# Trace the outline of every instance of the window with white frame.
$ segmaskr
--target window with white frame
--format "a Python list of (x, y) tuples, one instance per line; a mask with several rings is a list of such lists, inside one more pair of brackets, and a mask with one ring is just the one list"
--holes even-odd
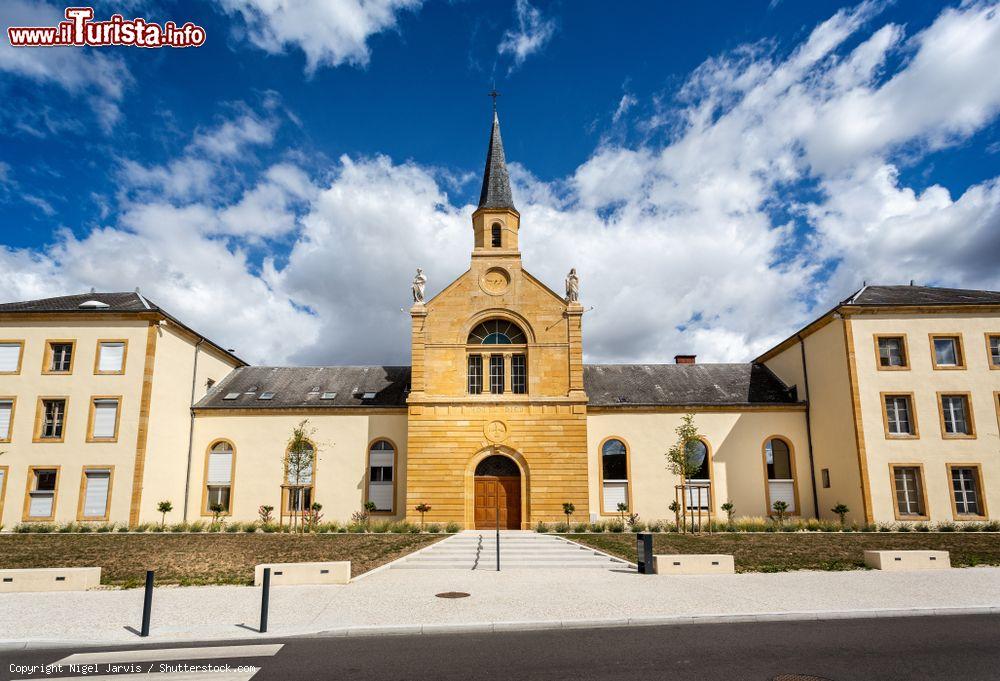
[(955, 506), (956, 515), (963, 516), (973, 516), (980, 517), (984, 515), (981, 504), (981, 491), (979, 487), (979, 471), (977, 467), (969, 466), (951, 466), (950, 468), (953, 498)]
[(937, 336), (932, 339), (934, 354), (934, 365), (937, 367), (958, 367), (963, 365), (960, 339), (956, 336)]
[(118, 374), (123, 372), (124, 368), (125, 351), (126, 345), (124, 341), (103, 341), (98, 344), (97, 373), (108, 374)]
[(511, 356), (511, 391), (515, 394), (527, 394), (527, 367), (526, 356), (522, 354), (515, 354)]
[(603, 513), (618, 513), (618, 504), (628, 504), (628, 472), (627, 447), (621, 440), (613, 438), (605, 441), (601, 449)]
[(478, 354), (471, 354), (467, 356), (468, 365), (467, 382), (469, 394), (477, 395), (482, 393), (483, 385), (483, 367), (482, 356)]
[(369, 451), (369, 478), (368, 501), (375, 504), (375, 510), (381, 512), (394, 512), (393, 488), (395, 453), (393, 445), (386, 440), (377, 440), (371, 447)]
[(40, 439), (62, 439), (65, 425), (66, 407), (66, 399), (42, 399), (42, 414), (41, 427), (39, 435)]
[(490, 393), (495, 394), (503, 394), (504, 390), (504, 356), (499, 354), (494, 354), (489, 356), (490, 380)]
[(923, 498), (923, 482), (920, 468), (913, 466), (893, 466), (893, 478), (897, 512), (900, 517), (912, 516), (917, 517), (922, 517), (926, 515)]
[(34, 520), (45, 519), (50, 519), (54, 516), (55, 500), (58, 478), (58, 469), (36, 468), (31, 470), (29, 485), (29, 496), (27, 517)]
[(92, 402), (92, 427), (91, 438), (95, 440), (113, 440), (117, 438), (118, 419), (120, 406), (118, 398), (94, 398)]
[(14, 402), (13, 398), (0, 398), (0, 441), (10, 441), (12, 432), (12, 420), (14, 408)]
[(967, 395), (941, 395), (942, 420), (944, 427), (945, 435), (971, 435), (972, 431), (969, 419), (969, 404)]
[(990, 365), (993, 367), (1000, 367), (1000, 334), (989, 334), (987, 338)]
[(774, 503), (780, 501), (786, 504), (788, 513), (797, 513), (795, 501), (795, 484), (791, 449), (788, 443), (780, 438), (772, 438), (765, 443), (765, 461), (768, 479), (768, 497), (770, 504), (769, 512), (773, 510)]
[(206, 487), (206, 501), (203, 513), (212, 513), (212, 507), (217, 505), (222, 508), (222, 513), (231, 513), (231, 493), (234, 458), (234, 451), (231, 444), (223, 441), (215, 443), (210, 450), (207, 464)]
[(111, 469), (88, 468), (84, 472), (84, 492), (82, 515), (82, 519), (102, 519), (107, 518), (111, 479)]
[(885, 407), (887, 430), (890, 435), (898, 435), (903, 436), (914, 435), (915, 431), (911, 415), (912, 411), (911, 398), (907, 395), (886, 395), (885, 400)]
[(895, 367), (902, 368), (907, 366), (907, 361), (904, 338), (901, 336), (887, 336), (878, 338), (879, 363), (882, 368), (891, 368)]
[(74, 346), (74, 342), (49, 342), (48, 347), (48, 363), (47, 371), (50, 373), (69, 373), (72, 369), (72, 361)]
[(6, 341), (0, 343), (0, 373), (18, 373), (21, 362), (21, 356), (23, 345), (20, 341)]

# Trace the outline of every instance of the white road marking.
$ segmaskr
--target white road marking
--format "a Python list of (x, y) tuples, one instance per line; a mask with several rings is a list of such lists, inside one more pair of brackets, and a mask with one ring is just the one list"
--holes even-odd
[(283, 646), (283, 644), (263, 644), (259, 645), (236, 645), (228, 646), (125, 650), (102, 652), (73, 654), (56, 661), (56, 665), (113, 664), (119, 663), (167, 661), (274, 656)]
[[(46, 677), (46, 681), (79, 681), (84, 678), (90, 681), (122, 681), (124, 677), (132, 681), (248, 681), (261, 669), (257, 667), (251, 667), (248, 671), (236, 672), (195, 672), (173, 673), (148, 673), (132, 674), (133, 673), (94, 676), (82, 676), (51, 678)], [(33, 681), (28, 679), (20, 681)]]

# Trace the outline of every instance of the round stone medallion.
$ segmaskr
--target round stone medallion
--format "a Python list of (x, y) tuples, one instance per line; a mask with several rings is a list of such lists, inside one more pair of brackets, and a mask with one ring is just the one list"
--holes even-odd
[(494, 267), (487, 270), (480, 278), (480, 286), (483, 291), (490, 295), (501, 295), (507, 291), (510, 281), (510, 275), (505, 269), (498, 267)]
[(486, 424), (484, 428), (484, 434), (490, 442), (497, 443), (504, 441), (507, 437), (508, 433), (507, 425), (502, 421), (498, 420), (494, 420)]

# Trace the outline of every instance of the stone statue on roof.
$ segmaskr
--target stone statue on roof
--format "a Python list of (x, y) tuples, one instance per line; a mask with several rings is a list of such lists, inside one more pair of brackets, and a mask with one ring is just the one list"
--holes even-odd
[(411, 289), (414, 303), (424, 304), (425, 288), (427, 279), (421, 268), (417, 268)]
[(579, 278), (574, 267), (571, 269), (565, 280), (566, 290), (566, 301), (572, 303), (579, 301)]

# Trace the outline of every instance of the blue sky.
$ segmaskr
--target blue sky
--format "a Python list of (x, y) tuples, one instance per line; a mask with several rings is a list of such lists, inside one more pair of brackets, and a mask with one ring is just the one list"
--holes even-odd
[[(556, 288), (570, 266), (580, 269), (588, 315), (586, 350), (591, 361), (667, 361), (677, 352), (695, 352), (709, 360), (743, 362), (867, 280), (1000, 288), (1000, 191), (998, 187), (1000, 19), (995, 3), (870, 2), (857, 5), (829, 2), (647, 3), (304, 0), (289, 12), (257, 0), (97, 3), (97, 19), (116, 12), (153, 21), (191, 21), (207, 28), (207, 44), (187, 50), (115, 48), (0, 49), (0, 279), (7, 299), (138, 287), (167, 309), (256, 362), (407, 362), (406, 291), (415, 266), (427, 269), (432, 293), (463, 271), (471, 248), (470, 207), (477, 197), (491, 111), (486, 92), (496, 82), (505, 144), (522, 215), (525, 265)], [(34, 0), (13, 0), (0, 13), (5, 26), (55, 23), (63, 7)]]

